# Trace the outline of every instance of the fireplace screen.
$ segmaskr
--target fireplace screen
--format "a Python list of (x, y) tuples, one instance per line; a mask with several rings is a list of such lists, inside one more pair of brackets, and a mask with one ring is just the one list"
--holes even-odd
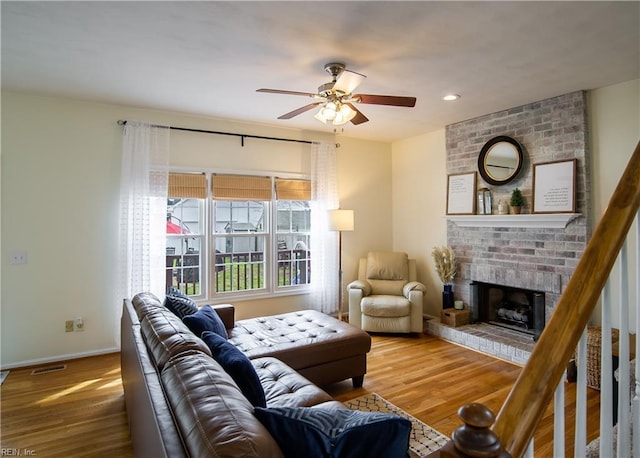
[(545, 296), (543, 292), (529, 290), (480, 282), (471, 282), (472, 297), (471, 304), (472, 320), (476, 322), (484, 322), (513, 329), (533, 335), (536, 341), (545, 325)]

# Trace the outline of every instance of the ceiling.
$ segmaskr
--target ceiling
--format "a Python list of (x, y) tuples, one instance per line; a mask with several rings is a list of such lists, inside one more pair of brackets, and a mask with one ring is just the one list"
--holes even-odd
[[(313, 118), (314, 109), (287, 121), (276, 117), (312, 102), (306, 97), (257, 93), (259, 87), (311, 92), (330, 79), (323, 66), (330, 61), (344, 62), (349, 69), (368, 76), (356, 92), (417, 97), (416, 108), (357, 105), (371, 121), (357, 126), (347, 124), (338, 133), (352, 137), (390, 142), (439, 129), (448, 124), (578, 90), (587, 90), (640, 78), (640, 2), (330, 2), (185, 2), (2, 2), (2, 89), (57, 95), (231, 119), (305, 130), (334, 131)], [(463, 97), (455, 102), (443, 102), (442, 96), (453, 91)]]

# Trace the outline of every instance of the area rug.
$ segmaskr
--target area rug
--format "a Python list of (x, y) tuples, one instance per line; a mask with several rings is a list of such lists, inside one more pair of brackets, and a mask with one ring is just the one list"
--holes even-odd
[(391, 413), (401, 416), (409, 420), (412, 425), (409, 448), (416, 456), (423, 457), (443, 447), (449, 439), (444, 435), (412, 416), (375, 393), (371, 393), (351, 400), (344, 403), (348, 408), (361, 411)]
[(2, 384), (8, 375), (9, 374), (9, 370), (5, 370), (7, 371), (1, 371), (0, 374), (0, 385)]

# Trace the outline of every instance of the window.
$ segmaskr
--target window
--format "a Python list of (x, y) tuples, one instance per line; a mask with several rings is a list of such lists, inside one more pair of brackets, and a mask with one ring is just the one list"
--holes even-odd
[(169, 178), (166, 223), (166, 288), (174, 287), (191, 296), (201, 297), (205, 294), (202, 288), (203, 260), (201, 255), (205, 242), (204, 222), (206, 190), (206, 178), (204, 174), (186, 174), (170, 173)]
[(310, 283), (310, 254), (309, 250), (310, 228), (310, 207), (308, 201), (279, 201), (277, 203), (277, 228), (276, 232), (278, 253), (277, 258), (278, 286), (286, 286)]
[(214, 200), (214, 210), (215, 220), (213, 233), (215, 253), (215, 293), (234, 291), (259, 290), (266, 288), (265, 269), (265, 254), (268, 237), (268, 202), (262, 201), (242, 201)]
[(310, 188), (310, 181), (268, 177), (216, 174), (186, 174), (170, 173), (169, 196), (167, 204), (167, 254), (166, 259), (167, 287), (172, 286), (197, 299), (234, 295), (240, 296), (300, 290), (310, 283)]

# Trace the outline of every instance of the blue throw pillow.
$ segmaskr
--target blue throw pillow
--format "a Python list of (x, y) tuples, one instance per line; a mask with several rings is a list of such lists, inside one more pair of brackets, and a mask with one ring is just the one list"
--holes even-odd
[(197, 311), (197, 312), (183, 317), (182, 320), (195, 335), (199, 337), (206, 331), (210, 331), (215, 333), (228, 340), (228, 335), (224, 324), (216, 311), (209, 305), (205, 305)]
[(247, 356), (221, 336), (213, 332), (205, 331), (201, 337), (210, 349), (213, 357), (233, 379), (240, 389), (245, 397), (250, 401), (253, 406), (262, 407), (266, 407), (266, 400), (264, 391), (254, 367)]
[(255, 414), (276, 440), (286, 458), (294, 458), (304, 456), (308, 458), (344, 458), (361, 457), (374, 458), (407, 457), (411, 430), (411, 421), (396, 415), (377, 412), (366, 412), (344, 409), (330, 409), (303, 407), (293, 408), (282, 407), (274, 408), (265, 408), (255, 407)]
[(165, 298), (164, 306), (171, 311), (181, 319), (185, 316), (198, 312), (198, 307), (194, 301), (176, 288), (170, 287)]

